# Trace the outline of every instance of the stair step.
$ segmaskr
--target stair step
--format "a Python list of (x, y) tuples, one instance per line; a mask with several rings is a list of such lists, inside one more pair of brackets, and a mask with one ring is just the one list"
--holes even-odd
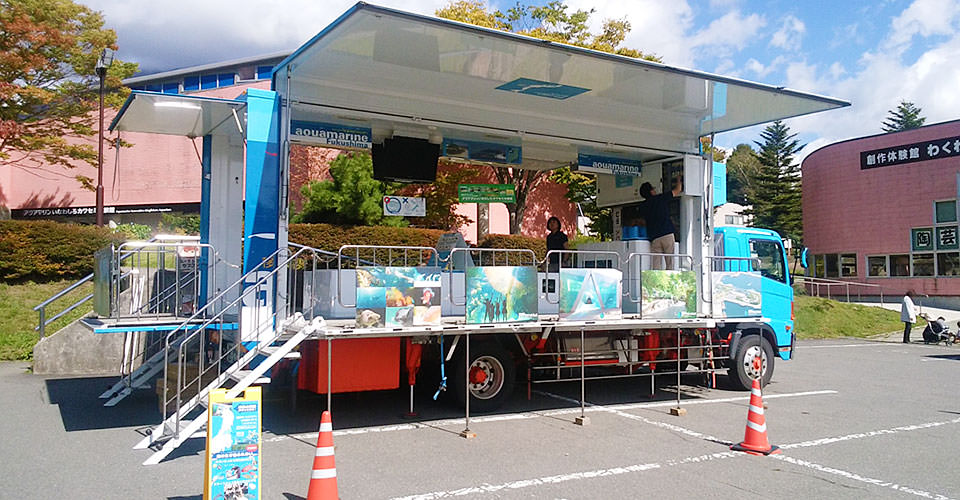
[[(238, 382), (251, 373), (252, 373), (252, 370), (240, 370), (229, 375), (231, 379)], [(262, 384), (267, 384), (271, 382), (271, 378), (266, 376), (262, 376), (254, 381), (253, 381), (251, 385)]]
[[(269, 356), (280, 349), (280, 346), (269, 346), (261, 348), (262, 352)], [(292, 351), (282, 356), (286, 359), (300, 359), (301, 355), (299, 351)]]

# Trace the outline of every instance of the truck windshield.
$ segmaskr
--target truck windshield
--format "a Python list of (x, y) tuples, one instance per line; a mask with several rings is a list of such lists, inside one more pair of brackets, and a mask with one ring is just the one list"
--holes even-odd
[(762, 240), (752, 239), (750, 241), (751, 257), (759, 259), (761, 276), (773, 279), (786, 283), (785, 270), (782, 254), (781, 245), (777, 242), (769, 240)]

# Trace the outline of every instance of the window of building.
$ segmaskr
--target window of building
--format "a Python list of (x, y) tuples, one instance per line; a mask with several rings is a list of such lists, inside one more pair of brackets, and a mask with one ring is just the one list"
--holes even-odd
[(234, 73), (226, 73), (218, 75), (218, 85), (221, 87), (234, 85), (236, 76)]
[(947, 201), (935, 201), (935, 222), (939, 224), (940, 223), (957, 222), (956, 200), (949, 200)]
[(839, 272), (839, 267), (838, 254), (826, 254), (825, 257), (826, 277), (832, 278), (836, 278), (840, 277)]
[(913, 276), (934, 276), (934, 254), (924, 253), (922, 254), (912, 254), (912, 260)]
[(937, 276), (960, 276), (960, 253), (954, 252), (948, 253), (937, 253)]
[(145, 90), (153, 92), (161, 92), (162, 90), (162, 85), (158, 84), (149, 84), (145, 85)]
[(165, 94), (179, 94), (179, 82), (165, 82), (162, 86), (162, 92)]
[(825, 277), (824, 260), (824, 255), (814, 255), (814, 277)]
[(263, 66), (257, 66), (256, 71), (256, 79), (265, 79), (270, 78), (272, 70), (273, 70), (273, 66), (269, 65)]
[(868, 276), (873, 277), (888, 277), (887, 264), (887, 256), (867, 256), (868, 272)]
[(762, 276), (786, 283), (785, 268), (782, 252), (782, 248), (777, 242), (768, 240), (750, 240), (751, 256), (760, 259), (760, 272)]
[(217, 87), (218, 78), (216, 74), (212, 75), (201, 75), (201, 89), (212, 89)]
[(890, 276), (899, 276), (906, 277), (911, 275), (910, 270), (910, 255), (890, 255)]
[(196, 75), (184, 77), (183, 84), (183, 91), (195, 91), (200, 89), (200, 77)]
[(841, 254), (840, 259), (841, 275), (844, 277), (857, 277), (857, 258), (856, 254)]

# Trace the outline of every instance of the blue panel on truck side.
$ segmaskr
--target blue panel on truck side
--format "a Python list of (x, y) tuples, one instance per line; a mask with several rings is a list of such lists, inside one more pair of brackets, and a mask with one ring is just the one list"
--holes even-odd
[(247, 92), (247, 129), (246, 180), (244, 234), (244, 273), (248, 272), (277, 250), (279, 233), (280, 174), (279, 141), (279, 115), (278, 96), (277, 92), (250, 88)]

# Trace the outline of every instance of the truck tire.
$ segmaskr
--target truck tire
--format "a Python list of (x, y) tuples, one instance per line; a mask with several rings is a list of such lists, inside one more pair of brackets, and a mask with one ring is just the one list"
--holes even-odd
[(731, 360), (732, 365), (728, 371), (728, 378), (734, 389), (745, 390), (751, 389), (753, 380), (757, 378), (762, 374), (761, 386), (768, 384), (772, 377), (774, 366), (774, 356), (773, 349), (769, 341), (760, 335), (745, 335), (741, 339), (735, 355), (735, 359)]
[[(509, 351), (496, 341), (471, 342), (470, 351), (471, 360), (470, 373), (470, 411), (480, 413), (494, 411), (500, 407), (509, 399), (515, 387), (516, 367), (512, 356)], [(450, 374), (450, 388), (459, 405), (464, 406), (466, 386), (465, 381), (464, 356), (465, 350), (461, 344), (447, 369)]]

